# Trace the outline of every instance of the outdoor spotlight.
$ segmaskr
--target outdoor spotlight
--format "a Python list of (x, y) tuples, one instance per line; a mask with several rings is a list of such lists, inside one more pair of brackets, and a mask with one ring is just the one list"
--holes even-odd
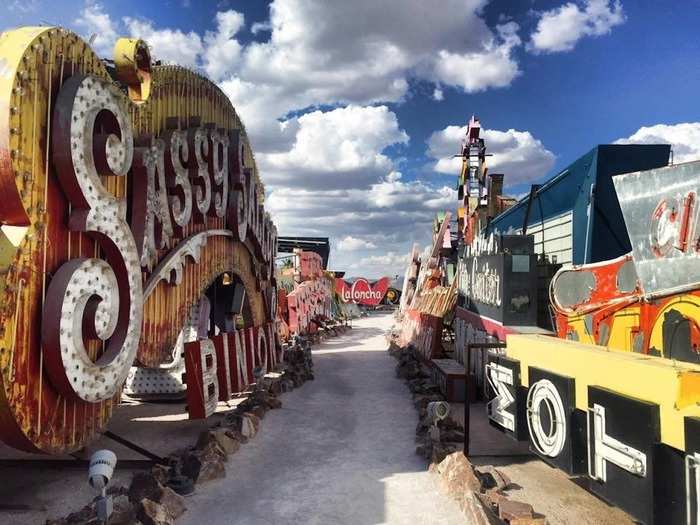
[(112, 501), (111, 496), (106, 496), (106, 488), (113, 475), (117, 460), (115, 453), (109, 450), (102, 449), (95, 452), (90, 459), (88, 479), (90, 486), (97, 490), (100, 494), (96, 502), (97, 519), (106, 524), (113, 510)]
[(97, 450), (92, 456), (90, 460), (89, 471), (89, 484), (95, 489), (100, 492), (104, 491), (112, 477), (117, 461), (115, 453), (109, 450)]
[(222, 279), (222, 285), (226, 286), (230, 285), (233, 281), (230, 273), (227, 272), (223, 274)]

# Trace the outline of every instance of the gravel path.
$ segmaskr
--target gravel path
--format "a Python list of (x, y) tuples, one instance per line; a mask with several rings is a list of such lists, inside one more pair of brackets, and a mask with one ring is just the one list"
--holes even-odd
[(314, 357), (316, 379), (283, 396), (283, 408), (266, 414), (260, 434), (229, 459), (226, 478), (205, 485), (187, 499), (188, 510), (178, 523), (197, 525), (238, 524), (412, 524), (450, 525), (465, 522), (456, 504), (438, 491), (434, 475), (427, 472), (425, 463), (414, 453), (414, 434), (417, 417), (406, 387), (394, 375), (394, 360), (388, 355), (385, 334), (393, 321), (390, 315), (382, 314), (356, 321), (352, 330), (315, 348)]

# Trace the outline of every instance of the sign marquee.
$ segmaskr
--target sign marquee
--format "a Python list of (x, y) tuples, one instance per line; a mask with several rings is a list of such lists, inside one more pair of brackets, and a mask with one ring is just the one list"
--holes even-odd
[(207, 418), (215, 412), (218, 401), (229, 401), (234, 393), (244, 391), (255, 379), (252, 371), (258, 366), (263, 373), (273, 368), (281, 359), (280, 351), (281, 347), (277, 343), (274, 323), (269, 323), (263, 327), (252, 327), (225, 333), (207, 339), (186, 343), (185, 348), (188, 411), (191, 419)]
[(341, 299), (345, 303), (352, 303), (370, 306), (376, 306), (380, 304), (386, 294), (389, 287), (389, 277), (384, 277), (371, 284), (366, 278), (357, 278), (354, 282), (350, 283), (340, 278), (336, 278), (336, 287)]
[[(276, 316), (274, 268), (277, 231), (263, 204), (264, 192), (242, 123), (225, 95), (212, 82), (178, 66), (151, 66), (147, 46), (140, 40), (119, 39), (115, 48), (115, 68), (111, 73), (82, 39), (59, 28), (35, 27), (5, 32), (0, 38), (0, 56), (5, 66), (0, 82), (0, 295), (0, 439), (25, 450), (64, 453), (81, 448), (106, 425), (132, 363), (156, 368), (172, 360), (172, 350), (189, 311), (207, 289), (223, 272), (234, 274), (245, 286), (252, 327), (268, 326)], [(203, 371), (216, 378), (206, 363), (216, 363), (215, 344), (201, 355)], [(277, 345), (267, 340), (265, 349)]]
[(623, 509), (643, 523), (697, 523), (697, 503), (696, 456), (700, 441), (700, 408), (700, 369), (694, 365), (627, 352), (611, 351), (590, 345), (548, 337), (510, 334), (508, 338), (507, 357), (489, 353), (486, 366), (489, 382), (488, 416), (493, 423), (518, 439), (528, 440), (533, 451), (546, 461), (572, 475), (586, 475), (591, 479), (590, 490)]
[(698, 203), (698, 192), (700, 188), (700, 161), (668, 166), (642, 172), (629, 173), (614, 177), (613, 181), (632, 246), (632, 254), (642, 290), (647, 294), (661, 294), (686, 289), (696, 289), (700, 283), (700, 273), (698, 269), (700, 222), (700, 207)]

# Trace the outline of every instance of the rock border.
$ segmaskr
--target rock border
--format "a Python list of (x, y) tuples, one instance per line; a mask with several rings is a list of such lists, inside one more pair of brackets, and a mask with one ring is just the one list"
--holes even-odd
[(545, 525), (545, 516), (535, 513), (531, 505), (509, 498), (506, 490), (514, 487), (504, 473), (492, 466), (474, 467), (463, 453), (464, 427), (449, 416), (435, 425), (428, 414), (428, 404), (437, 401), (446, 401), (439, 388), (432, 380), (427, 366), (416, 358), (414, 348), (410, 345), (402, 347), (397, 344), (399, 334), (394, 331), (389, 336), (389, 354), (397, 360), (396, 376), (403, 380), (412, 394), (414, 406), (418, 412), (419, 422), (416, 428), (416, 453), (429, 461), (429, 471), (437, 474), (441, 489), (457, 501), (468, 523), (475, 525), (500, 524), (521, 525)]
[[(225, 477), (228, 458), (257, 435), (261, 428), (261, 422), (267, 411), (281, 408), (280, 395), (301, 386), (307, 381), (314, 379), (311, 345), (325, 339), (339, 335), (350, 329), (348, 325), (326, 323), (317, 333), (310, 337), (295, 336), (294, 341), (283, 350), (283, 359), (275, 372), (267, 374), (258, 385), (253, 385), (244, 393), (248, 397), (230, 411), (218, 414), (223, 416), (206, 430), (202, 431), (194, 445), (174, 452), (166, 457), (166, 464), (156, 464), (149, 470), (134, 473), (129, 487), (117, 486), (108, 488), (107, 494), (112, 496), (113, 512), (109, 520), (109, 525), (170, 525), (187, 511), (185, 498), (174, 489), (188, 488), (190, 493), (206, 482)], [(45, 520), (46, 525), (96, 525), (100, 523), (96, 517), (96, 498), (81, 509), (62, 518)]]

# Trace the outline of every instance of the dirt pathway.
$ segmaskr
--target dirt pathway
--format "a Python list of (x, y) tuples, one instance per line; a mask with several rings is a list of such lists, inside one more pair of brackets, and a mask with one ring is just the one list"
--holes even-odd
[(283, 409), (268, 412), (259, 435), (228, 460), (226, 478), (201, 487), (196, 494), (187, 499), (188, 511), (178, 523), (195, 525), (246, 524), (455, 524), (465, 522), (457, 506), (437, 490), (434, 476), (426, 471), (426, 465), (414, 453), (414, 434), (417, 416), (405, 387), (393, 374), (394, 360), (387, 354), (385, 334), (393, 321), (389, 314), (380, 314), (354, 322), (353, 330), (314, 348), (316, 379), (283, 396)]

